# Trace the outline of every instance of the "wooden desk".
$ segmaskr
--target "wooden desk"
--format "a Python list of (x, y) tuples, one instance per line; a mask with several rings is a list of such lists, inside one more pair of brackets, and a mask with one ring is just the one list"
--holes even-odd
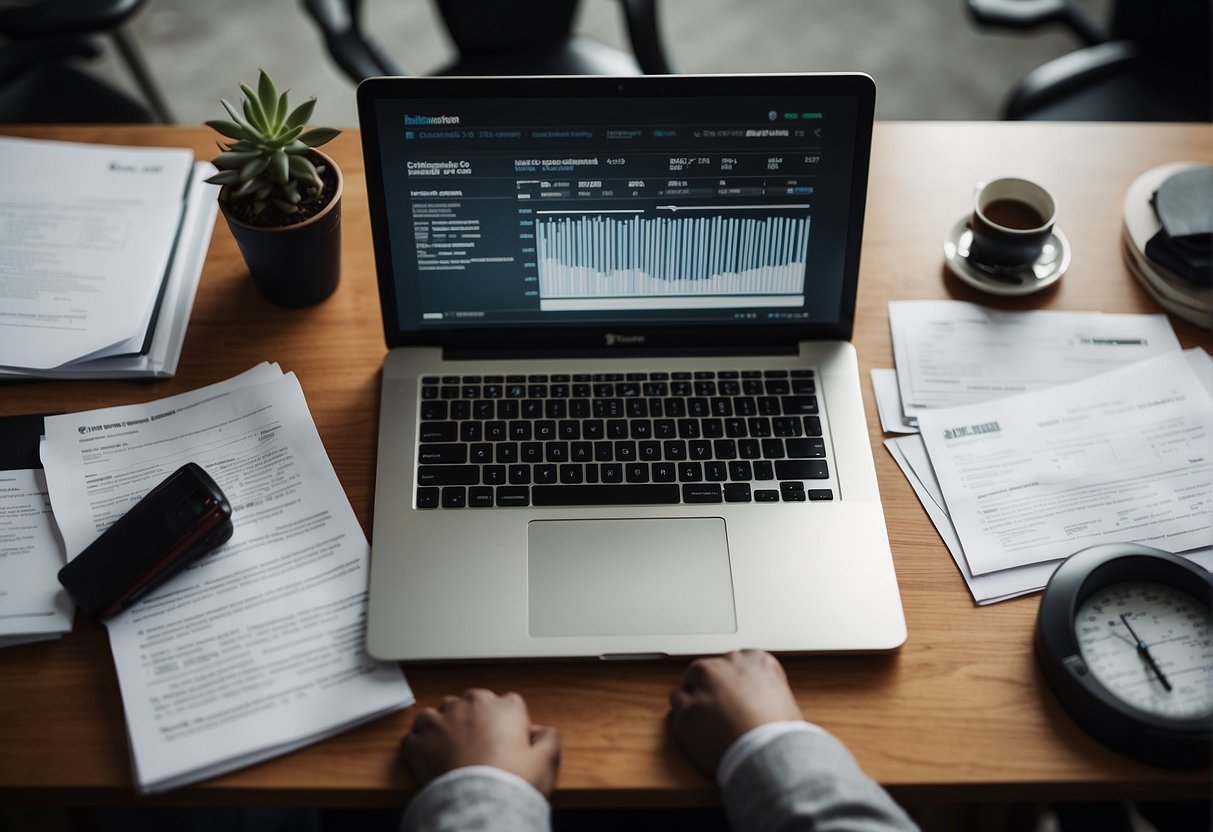
[[(1106, 750), (1075, 727), (1045, 689), (1031, 657), (1030, 639), (1038, 595), (978, 609), (916, 497), (884, 448), (866, 371), (893, 365), (885, 305), (889, 299), (958, 298), (1004, 307), (1137, 312), (1158, 311), (1122, 264), (1119, 248), (1122, 196), (1136, 175), (1163, 162), (1213, 159), (1213, 127), (1203, 125), (888, 124), (876, 127), (856, 332), (870, 431), (909, 630), (909, 642), (893, 656), (792, 657), (784, 662), (805, 713), (845, 740), (867, 771), (905, 802), (1208, 796), (1208, 772), (1166, 772), (1137, 764)], [(159, 382), (52, 382), (0, 387), (0, 414), (82, 409), (161, 398), (226, 378), (266, 358), (298, 374), (332, 462), (368, 535), (371, 530), (379, 375), (384, 354), (358, 136), (351, 130), (329, 146), (346, 174), (343, 278), (338, 293), (317, 308), (293, 311), (272, 307), (257, 296), (223, 220), (216, 227), (177, 378)], [(537, 721), (561, 727), (564, 750), (557, 805), (702, 805), (716, 802), (716, 791), (682, 756), (667, 733), (665, 696), (681, 677), (683, 662), (625, 665), (561, 663), (408, 668), (408, 677), (424, 705), (475, 684), (524, 694)], [(0, 651), (0, 803), (103, 803), (131, 801), (130, 770), (120, 699), (103, 629), (79, 617), (72, 633), (60, 641)], [(1004, 174), (1030, 177), (1053, 188), (1075, 257), (1069, 274), (1042, 295), (1007, 301), (984, 297), (943, 273), (941, 236), (970, 205), (974, 182)], [(400, 805), (411, 785), (396, 748), (413, 715), (408, 710), (296, 753), (159, 798), (164, 803)], [(13, 135), (131, 144), (189, 146), (203, 159), (215, 151), (212, 136), (203, 128), (6, 128)], [(1174, 320), (1182, 345), (1213, 349), (1213, 335)]]

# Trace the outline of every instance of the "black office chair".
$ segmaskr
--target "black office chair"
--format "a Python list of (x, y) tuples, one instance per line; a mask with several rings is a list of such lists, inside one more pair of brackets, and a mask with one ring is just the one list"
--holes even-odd
[[(122, 27), (140, 7), (143, 0), (45, 0), (33, 3), (0, 7), (0, 122), (54, 123), (169, 122), (172, 118), (134, 43)], [(146, 101), (136, 101), (88, 73), (80, 63), (97, 57), (103, 52), (96, 36), (102, 34), (110, 35)]]
[(1004, 106), (1005, 119), (1144, 121), (1213, 121), (1210, 51), (1210, 0), (1116, 0), (1107, 28), (1074, 0), (967, 0), (969, 12), (980, 25), (1026, 31), (1048, 24), (1062, 24), (1071, 30), (1086, 46), (1036, 68), (1017, 83)]
[[(620, 0), (634, 56), (572, 33), (573, 19), (581, 0), (498, 0), (489, 3), (470, 0), (434, 0), (440, 15), (458, 53), (457, 61), (435, 73), (442, 75), (611, 75), (670, 74), (676, 72), (664, 49), (659, 32), (656, 0)], [(304, 8), (321, 29), (331, 57), (353, 82), (370, 76), (410, 74), (407, 68), (393, 59), (361, 28), (361, 0), (303, 0)]]

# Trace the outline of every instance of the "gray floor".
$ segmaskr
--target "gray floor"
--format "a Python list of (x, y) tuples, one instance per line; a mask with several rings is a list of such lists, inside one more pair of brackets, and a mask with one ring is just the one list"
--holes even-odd
[[(1029, 36), (979, 32), (968, 19), (963, 0), (665, 0), (660, 7), (667, 44), (684, 71), (697, 73), (862, 70), (875, 77), (879, 90), (878, 119), (996, 119), (1007, 89), (1028, 70), (1077, 46), (1068, 34), (1055, 28)], [(218, 98), (238, 99), (240, 81), (254, 82), (260, 66), (301, 99), (314, 95), (319, 99), (313, 122), (341, 127), (356, 125), (353, 85), (330, 62), (316, 29), (297, 0), (149, 0), (132, 25), (134, 32), (180, 123), (196, 123), (222, 115)], [(433, 71), (450, 57), (450, 49), (427, 0), (365, 0), (366, 20), (382, 44), (417, 74)], [(581, 33), (614, 45), (625, 44), (620, 11), (614, 0), (585, 0), (577, 29)], [(125, 69), (112, 54), (104, 59), (100, 70), (117, 83), (128, 84)], [(1099, 14), (1106, 9), (1110, 0), (1083, 0)]]

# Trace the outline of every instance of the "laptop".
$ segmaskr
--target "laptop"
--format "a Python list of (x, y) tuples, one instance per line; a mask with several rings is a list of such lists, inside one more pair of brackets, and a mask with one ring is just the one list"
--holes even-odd
[(383, 367), (367, 634), (368, 652), (384, 660), (431, 661), (574, 657), (631, 659), (710, 654), (751, 646), (782, 653), (890, 650), (907, 635), (876, 480), (852, 335), (875, 94), (872, 79), (862, 74), (651, 77), (371, 78), (357, 88), (377, 275), (388, 351)]

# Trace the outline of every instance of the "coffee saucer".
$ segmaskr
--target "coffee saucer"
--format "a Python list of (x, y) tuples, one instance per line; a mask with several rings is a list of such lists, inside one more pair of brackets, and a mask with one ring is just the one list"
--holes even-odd
[(969, 215), (964, 215), (949, 231), (944, 241), (945, 262), (949, 270), (964, 282), (982, 291), (1001, 296), (1018, 296), (1037, 292), (1056, 282), (1068, 269), (1071, 259), (1071, 249), (1065, 236), (1055, 227), (1040, 256), (1033, 264), (1016, 269), (1005, 269), (981, 266), (968, 258), (972, 239)]

